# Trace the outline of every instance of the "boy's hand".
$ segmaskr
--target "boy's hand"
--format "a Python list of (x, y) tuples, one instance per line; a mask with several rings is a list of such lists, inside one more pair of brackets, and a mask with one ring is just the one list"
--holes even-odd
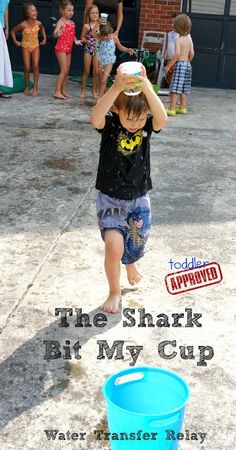
[(132, 76), (132, 85), (130, 85), (128, 86), (132, 89), (133, 88), (137, 90), (139, 90), (145, 93), (148, 89), (152, 88), (152, 86), (148, 78), (147, 77), (145, 65), (141, 64), (141, 75), (138, 75)]
[(128, 89), (132, 89), (139, 87), (139, 82), (140, 84), (139, 78), (142, 78), (134, 75), (122, 73), (122, 68), (118, 67), (117, 71), (117, 75), (116, 75), (114, 84), (118, 91), (121, 92)]
[(151, 83), (147, 77), (140, 76), (136, 76), (136, 81), (134, 82), (134, 86), (136, 90), (139, 90), (143, 92), (144, 93), (148, 90), (150, 90), (150, 86), (152, 90), (153, 88)]
[(117, 73), (115, 79), (114, 85), (120, 93), (126, 89), (131, 87), (132, 81), (135, 77), (122, 73), (122, 69), (119, 67), (118, 66)]
[(143, 91), (143, 92), (150, 87), (150, 83), (147, 77), (145, 68), (141, 63), (141, 74), (140, 76), (125, 74), (122, 73), (122, 69), (118, 66), (117, 73), (115, 80), (115, 86), (118, 88), (119, 92), (123, 91), (127, 89), (137, 89)]

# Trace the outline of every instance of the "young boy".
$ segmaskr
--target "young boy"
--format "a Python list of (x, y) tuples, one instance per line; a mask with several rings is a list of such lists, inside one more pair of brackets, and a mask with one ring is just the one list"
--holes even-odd
[[(179, 36), (179, 32), (178, 34), (174, 29), (174, 19), (179, 15), (183, 13), (177, 12), (173, 13), (172, 12), (171, 18), (172, 16), (172, 30), (168, 32), (167, 39), (167, 44), (164, 56), (165, 60), (165, 65), (168, 65), (175, 53), (175, 40), (180, 37)], [(170, 86), (175, 65), (171, 65), (173, 66), (168, 70), (166, 82), (167, 82), (168, 87)], [(188, 36), (192, 44), (192, 39), (190, 33)]]
[[(166, 112), (170, 116), (174, 116), (178, 113), (183, 114), (187, 114), (187, 96), (191, 91), (191, 84), (192, 70), (190, 62), (194, 58), (194, 53), (192, 40), (189, 39), (189, 35), (191, 28), (191, 19), (185, 14), (179, 14), (174, 20), (174, 29), (180, 36), (175, 41), (175, 51), (174, 55), (165, 68), (167, 75), (173, 64), (175, 66), (170, 87), (170, 105)], [(180, 107), (176, 109), (177, 97), (180, 93)]]
[[(120, 273), (120, 261), (126, 266), (128, 281), (132, 286), (141, 280), (141, 276), (135, 262), (143, 256), (150, 226), (150, 201), (147, 193), (152, 187), (150, 175), (150, 139), (152, 131), (159, 132), (166, 122), (166, 113), (162, 103), (154, 92), (151, 84), (147, 78), (144, 66), (142, 66), (141, 76), (123, 75), (119, 67), (114, 84), (93, 108), (91, 118), (92, 125), (102, 134), (99, 163), (96, 183), (96, 187), (99, 191), (97, 201), (97, 215), (102, 237), (105, 242), (105, 270), (109, 286), (109, 295), (102, 307), (104, 311), (111, 313), (117, 312), (121, 298)], [(128, 96), (122, 91), (137, 88), (137, 83), (141, 93), (135, 96)], [(113, 105), (115, 112), (108, 112)]]

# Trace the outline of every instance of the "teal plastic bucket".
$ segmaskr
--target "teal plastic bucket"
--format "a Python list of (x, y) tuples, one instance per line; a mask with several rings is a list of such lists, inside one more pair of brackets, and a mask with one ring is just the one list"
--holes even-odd
[(106, 380), (103, 386), (103, 394), (106, 400), (110, 444), (111, 450), (130, 450), (131, 444), (133, 450), (176, 450), (178, 446), (177, 434), (181, 431), (183, 420), (185, 406), (189, 398), (189, 388), (186, 382), (178, 375), (168, 370), (150, 367), (138, 367), (125, 370), (111, 376)]

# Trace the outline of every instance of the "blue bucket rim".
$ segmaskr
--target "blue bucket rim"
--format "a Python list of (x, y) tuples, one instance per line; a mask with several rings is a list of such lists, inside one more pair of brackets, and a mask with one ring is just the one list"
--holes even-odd
[[(139, 416), (152, 417), (154, 416), (158, 418), (166, 418), (183, 409), (188, 402), (190, 395), (190, 389), (188, 384), (180, 375), (175, 372), (165, 369), (159, 367), (145, 366), (137, 366), (134, 368), (128, 368), (116, 373), (109, 376), (104, 382), (102, 387), (102, 391), (106, 401), (107, 401), (115, 407), (121, 411), (128, 412), (133, 415)], [(118, 377), (129, 373), (143, 371), (141, 370), (148, 371), (148, 370), (165, 373), (177, 379), (184, 387), (186, 391), (186, 399), (179, 407), (172, 410), (166, 413), (159, 414), (155, 413), (151, 414), (134, 412), (127, 409), (121, 407), (115, 403), (111, 401), (106, 392), (106, 386), (109, 382)]]

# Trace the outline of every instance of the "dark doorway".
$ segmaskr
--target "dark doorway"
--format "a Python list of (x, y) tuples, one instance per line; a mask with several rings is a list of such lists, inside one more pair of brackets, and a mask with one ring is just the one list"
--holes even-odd
[[(55, 41), (52, 36), (53, 30), (53, 17), (57, 19), (59, 18), (59, 11), (58, 7), (59, 1), (55, 0), (35, 0), (34, 3), (38, 10), (39, 14), (38, 18), (43, 24), (45, 28), (47, 36), (47, 45), (41, 49), (40, 66), (40, 72), (45, 73), (54, 74), (58, 73), (58, 67), (54, 52)], [(140, 4), (140, 0), (124, 0), (124, 19), (122, 28), (119, 37), (122, 43), (129, 47), (137, 47), (138, 41), (139, 12)], [(11, 0), (9, 8), (10, 28), (23, 20), (22, 13), (22, 0)], [(76, 75), (81, 74), (83, 69), (83, 49), (80, 47), (74, 46), (72, 55), (71, 74)], [(13, 70), (23, 71), (23, 67), (22, 58), (20, 49), (14, 46), (10, 38), (9, 39), (9, 49)], [(82, 28), (83, 14), (85, 5), (85, 1), (77, 0), (74, 1), (75, 11), (73, 18), (76, 24), (76, 32), (78, 39)]]
[(196, 55), (193, 61), (193, 84), (196, 86), (204, 86), (236, 89), (236, 0), (203, 0), (183, 0), (183, 11), (187, 12), (191, 18), (193, 24), (191, 33), (195, 48)]

